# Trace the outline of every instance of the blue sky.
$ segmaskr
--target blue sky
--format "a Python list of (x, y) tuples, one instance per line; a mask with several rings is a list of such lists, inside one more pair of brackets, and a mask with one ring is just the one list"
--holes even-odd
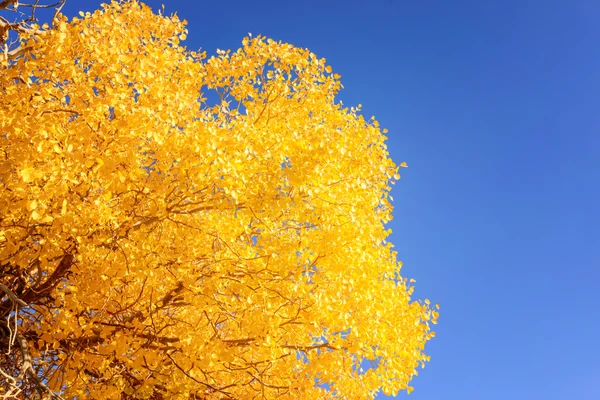
[[(600, 327), (598, 307), (600, 290), (600, 111), (600, 3), (591, 0), (417, 1), (384, 0), (356, 1), (165, 1), (167, 14), (174, 11), (189, 22), (188, 47), (208, 50), (237, 48), (248, 31), (308, 48), (329, 61), (345, 86), (339, 98), (349, 105), (362, 104), (367, 118), (374, 114), (390, 132), (389, 146), (393, 159), (409, 163), (393, 192), (396, 206), (392, 238), (404, 262), (403, 275), (417, 279), (416, 295), (442, 304), (437, 337), (426, 348), (433, 361), (414, 379), (415, 392), (397, 396), (415, 400), (494, 399), (600, 399)], [(68, 1), (67, 14), (96, 9), (101, 1)], [(156, 10), (162, 2), (148, 1)]]

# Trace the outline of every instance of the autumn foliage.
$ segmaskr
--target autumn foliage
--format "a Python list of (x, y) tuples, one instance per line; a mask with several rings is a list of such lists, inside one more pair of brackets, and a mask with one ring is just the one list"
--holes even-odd
[(221, 51), (213, 58), (181, 47), (186, 35), (185, 21), (155, 14), (146, 6), (134, 1), (114, 3), (68, 22), (63, 16), (43, 36), (24, 31), (20, 38), (30, 51), (0, 68), (0, 396), (18, 398), (50, 397), (103, 399), (132, 398), (175, 399), (330, 398), (369, 399), (381, 390), (389, 394), (408, 389), (417, 368), (429, 358), (422, 352), (437, 314), (427, 302), (411, 301), (412, 286), (399, 275), (401, 265), (386, 238), (385, 223), (391, 219), (390, 184), (400, 176), (386, 150), (385, 137), (374, 119), (365, 120), (357, 108), (345, 108), (334, 98), (341, 87), (339, 77), (310, 51), (260, 37), (247, 37), (236, 52)]

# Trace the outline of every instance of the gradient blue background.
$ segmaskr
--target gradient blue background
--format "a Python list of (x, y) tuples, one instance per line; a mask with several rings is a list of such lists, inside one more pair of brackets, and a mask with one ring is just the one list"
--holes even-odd
[[(348, 105), (362, 104), (367, 118), (374, 114), (390, 132), (389, 146), (393, 159), (409, 163), (393, 193), (396, 206), (392, 238), (404, 263), (403, 276), (417, 278), (416, 295), (442, 304), (436, 338), (426, 348), (433, 359), (414, 381), (413, 400), (492, 399), (600, 399), (600, 327), (598, 306), (600, 291), (600, 112), (600, 2), (591, 0), (404, 1), (396, 0), (344, 1), (165, 1), (167, 14), (175, 11), (189, 22), (188, 47), (214, 53), (216, 48), (237, 50), (248, 31), (306, 47), (328, 60), (346, 87), (339, 97)], [(97, 9), (101, 1), (67, 1), (66, 15)], [(157, 10), (162, 1), (147, 1)]]

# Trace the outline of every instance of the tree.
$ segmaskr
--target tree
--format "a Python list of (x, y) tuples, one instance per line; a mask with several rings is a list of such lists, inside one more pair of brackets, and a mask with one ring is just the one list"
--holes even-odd
[(185, 20), (155, 14), (140, 2), (116, 2), (69, 22), (59, 14), (51, 30), (22, 30), (19, 45), (28, 50), (8, 60), (0, 71), (0, 284), (0, 394), (5, 398), (74, 398), (113, 399), (372, 398), (380, 389), (389, 394), (406, 389), (417, 368), (429, 358), (422, 353), (438, 314), (426, 302), (411, 301), (412, 285), (399, 275), (401, 265), (386, 238), (385, 223), (391, 219), (390, 183), (399, 178), (398, 169), (386, 153), (385, 136), (375, 120), (364, 120), (358, 108), (345, 108), (334, 98), (342, 86), (337, 75), (310, 51), (260, 37), (247, 37), (237, 52), (223, 51), (207, 60), (204, 53), (187, 50), (179, 42), (186, 38)]

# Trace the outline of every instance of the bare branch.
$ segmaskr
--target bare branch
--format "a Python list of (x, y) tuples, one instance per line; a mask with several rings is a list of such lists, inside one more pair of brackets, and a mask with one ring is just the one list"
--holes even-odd
[(52, 19), (52, 24), (54, 28), (57, 18), (58, 15), (64, 6), (66, 2), (66, 0), (62, 0), (57, 4), (59, 4), (55, 11), (55, 12)]
[(6, 60), (11, 61), (23, 55), (32, 49), (30, 46), (21, 46), (17, 48), (7, 52), (5, 55), (6, 56)]
[(26, 303), (15, 295), (6, 285), (2, 284), (0, 284), (0, 288), (9, 298), (12, 302), (20, 305), (24, 307), (28, 307), (28, 304)]
[(5, 9), (12, 5), (15, 9), (18, 8), (18, 0), (4, 0), (0, 1), (0, 10)]
[(27, 341), (23, 335), (17, 332), (16, 332), (15, 336), (20, 348), (22, 356), (21, 374), (25, 373), (32, 379), (39, 389), (39, 390), (47, 393), (53, 398), (64, 400), (61, 396), (53, 392), (42, 380), (36, 373), (32, 365), (31, 357)]
[(24, 7), (41, 8), (53, 8), (61, 4), (62, 3), (64, 3), (64, 1), (59, 1), (53, 4), (47, 5), (40, 5), (38, 4), (39, 0), (38, 0), (33, 4), (19, 4), (20, 7)]

